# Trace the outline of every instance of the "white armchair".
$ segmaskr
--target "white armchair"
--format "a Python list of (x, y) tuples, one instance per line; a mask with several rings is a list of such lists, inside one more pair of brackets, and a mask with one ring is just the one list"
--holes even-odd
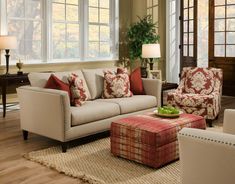
[(181, 172), (182, 184), (235, 184), (235, 173), (234, 175), (235, 168), (235, 110), (227, 109), (224, 114), (223, 133), (196, 129), (184, 128), (178, 133), (180, 156)]

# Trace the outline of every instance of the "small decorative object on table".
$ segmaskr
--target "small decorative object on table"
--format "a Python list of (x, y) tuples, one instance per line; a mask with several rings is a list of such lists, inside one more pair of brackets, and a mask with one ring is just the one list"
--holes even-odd
[(23, 64), (20, 59), (19, 60), (16, 64), (17, 68), (19, 69), (17, 73), (18, 75), (22, 75), (23, 74), (23, 70), (22, 72), (21, 70), (23, 66)]
[(164, 107), (160, 107), (156, 110), (153, 112), (158, 116), (168, 118), (176, 118), (180, 116), (180, 114), (184, 113), (178, 109), (171, 106), (162, 106)]
[(149, 78), (162, 80), (162, 77), (161, 70), (149, 70), (149, 75), (148, 73)]

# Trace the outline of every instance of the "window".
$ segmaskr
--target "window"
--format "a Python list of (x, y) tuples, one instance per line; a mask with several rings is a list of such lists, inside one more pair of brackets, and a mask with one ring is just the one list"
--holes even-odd
[[(46, 0), (1, 0), (0, 3), (1, 10), (4, 9), (7, 11), (1, 11), (1, 33), (7, 33), (16, 36), (18, 41), (18, 49), (11, 52), (11, 60), (15, 60), (19, 58), (23, 59), (27, 63), (54, 62), (67, 61), (108, 60), (117, 59), (118, 55), (118, 20), (118, 0)], [(5, 32), (3, 28), (7, 28)]]
[(7, 20), (8, 34), (16, 36), (18, 41), (18, 50), (12, 52), (12, 59), (16, 59), (21, 58), (25, 60), (27, 59), (33, 61), (38, 60), (42, 60), (42, 28), (43, 24), (42, 9), (42, 0), (7, 0), (7, 10), (6, 12), (7, 16)]
[[(147, 15), (152, 15), (153, 21), (155, 23), (159, 23), (158, 22), (158, 12), (159, 4), (159, 0), (147, 0)], [(157, 24), (157, 28), (156, 30), (158, 33), (158, 24)]]

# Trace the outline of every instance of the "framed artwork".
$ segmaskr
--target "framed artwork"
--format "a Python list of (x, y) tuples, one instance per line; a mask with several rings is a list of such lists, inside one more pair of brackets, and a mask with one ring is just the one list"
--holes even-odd
[(149, 78), (162, 80), (162, 75), (161, 70), (149, 70)]

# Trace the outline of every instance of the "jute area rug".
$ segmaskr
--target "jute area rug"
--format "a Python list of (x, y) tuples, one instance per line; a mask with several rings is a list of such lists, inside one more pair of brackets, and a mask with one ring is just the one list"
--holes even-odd
[[(159, 169), (154, 169), (131, 161), (113, 156), (110, 152), (110, 138), (104, 138), (87, 144), (68, 149), (66, 153), (62, 153), (60, 147), (52, 147), (47, 149), (31, 152), (23, 156), (32, 161), (37, 162), (41, 164), (54, 169), (69, 176), (77, 178), (81, 183), (98, 184), (102, 183), (113, 184), (180, 184), (180, 168), (179, 161), (176, 161)], [(213, 131), (218, 130), (217, 129), (211, 130)]]

